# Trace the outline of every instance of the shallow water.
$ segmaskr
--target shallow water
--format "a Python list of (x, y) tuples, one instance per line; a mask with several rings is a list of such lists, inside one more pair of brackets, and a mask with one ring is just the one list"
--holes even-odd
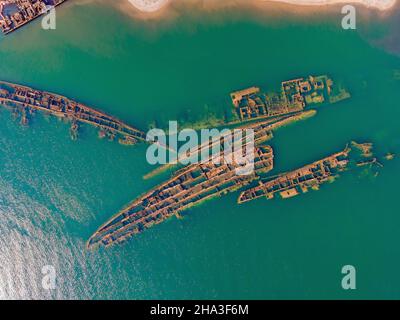
[[(153, 169), (145, 160), (146, 145), (128, 147), (98, 139), (95, 129), (84, 126), (79, 141), (69, 140), (68, 125), (53, 118), (37, 115), (28, 128), (20, 126), (4, 109), (0, 114), (0, 274), (0, 297), (5, 298), (248, 298), (400, 298), (399, 249), (397, 187), (399, 179), (399, 159), (386, 163), (377, 178), (367, 172), (345, 173), (335, 184), (325, 185), (318, 191), (284, 201), (261, 200), (238, 206), (235, 194), (208, 202), (187, 212), (183, 220), (172, 219), (119, 246), (106, 250), (86, 251), (85, 242), (98, 226), (127, 203), (167, 177), (168, 173), (151, 180), (143, 180), (142, 176)], [(367, 26), (361, 26), (360, 32), (343, 32), (334, 16), (318, 20), (289, 17), (283, 22), (275, 17), (265, 21), (246, 15), (228, 18), (229, 12), (182, 16), (164, 25), (133, 20), (110, 7), (91, 5), (66, 5), (58, 12), (57, 31), (42, 31), (38, 21), (0, 40), (0, 78), (67, 95), (112, 114), (144, 130), (151, 124), (163, 125), (169, 120), (189, 121), (204, 118), (204, 109), (222, 116), (229, 108), (229, 91), (257, 84), (267, 90), (277, 87), (282, 80), (304, 75), (326, 73), (344, 84), (352, 92), (352, 100), (321, 108), (316, 117), (279, 130), (271, 142), (276, 154), (275, 172), (292, 169), (342, 149), (352, 139), (375, 142), (377, 155), (400, 151), (399, 107), (400, 81), (395, 79), (394, 70), (400, 70), (400, 59), (371, 44), (366, 37)], [(357, 290), (350, 292), (341, 289), (341, 267), (348, 263), (357, 268)], [(41, 287), (41, 268), (52, 264), (57, 272), (57, 289), (48, 292)]]

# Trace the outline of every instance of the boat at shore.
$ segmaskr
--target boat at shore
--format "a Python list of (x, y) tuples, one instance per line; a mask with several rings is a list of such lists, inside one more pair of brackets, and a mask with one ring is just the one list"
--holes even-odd
[(68, 0), (45, 0), (47, 1), (39, 0), (0, 0), (0, 29), (4, 34), (8, 34), (31, 22), (37, 18), (47, 13), (49, 8), (54, 8), (62, 4)]

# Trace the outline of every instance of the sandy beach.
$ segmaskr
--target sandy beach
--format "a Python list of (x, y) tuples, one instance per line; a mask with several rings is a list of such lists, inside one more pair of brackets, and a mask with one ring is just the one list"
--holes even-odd
[(326, 5), (345, 4), (358, 4), (363, 5), (369, 8), (375, 8), (381, 10), (387, 10), (391, 8), (396, 4), (396, 0), (262, 0), (265, 1), (282, 2), (295, 5), (310, 6), (322, 6)]
[[(369, 8), (374, 8), (382, 11), (391, 9), (395, 4), (397, 0), (258, 0), (261, 2), (277, 2), (284, 3), (301, 6), (323, 6), (339, 4), (350, 4), (350, 3), (363, 5)], [(148, 12), (146, 13), (156, 12), (162, 9), (172, 2), (177, 0), (126, 0), (135, 7), (142, 12)]]

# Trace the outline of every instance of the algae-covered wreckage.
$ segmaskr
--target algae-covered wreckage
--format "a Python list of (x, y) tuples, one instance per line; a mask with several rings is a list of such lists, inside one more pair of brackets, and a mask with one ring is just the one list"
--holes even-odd
[(335, 103), (350, 97), (349, 93), (338, 85), (334, 85), (334, 81), (325, 74), (320, 76), (309, 76), (305, 78), (299, 78), (282, 82), (280, 92), (267, 93), (262, 93), (259, 87), (252, 87), (231, 93), (231, 100), (237, 114), (241, 121), (269, 118), (281, 115), (289, 114), (302, 111), (306, 108), (327, 102), (330, 103)]
[(194, 205), (196, 205), (208, 199), (237, 189), (248, 184), (258, 178), (259, 174), (269, 172), (273, 167), (273, 151), (271, 147), (255, 147), (254, 169), (251, 174), (242, 175), (238, 175), (237, 171), (242, 165), (235, 162), (229, 163), (222, 161), (218, 164), (212, 159), (205, 163), (193, 164), (186, 167), (179, 171), (169, 180), (135, 201), (100, 228), (90, 239), (87, 244), (88, 248), (94, 247), (100, 245), (108, 246), (113, 244), (122, 242), (132, 235), (137, 234)]
[[(351, 97), (345, 90), (337, 88), (328, 76), (311, 77), (282, 82), (282, 91), (278, 94), (260, 94), (258, 87), (231, 94), (232, 101), (239, 118), (234, 124), (238, 130), (245, 134), (250, 130), (253, 134), (255, 147), (253, 165), (253, 170), (248, 174), (240, 175), (237, 171), (242, 169), (244, 163), (223, 161), (227, 152), (236, 153), (236, 149), (231, 151), (221, 148), (219, 152), (210, 155), (208, 161), (188, 165), (176, 171), (172, 178), (137, 199), (99, 228), (87, 242), (87, 248), (93, 248), (101, 245), (108, 246), (123, 242), (131, 236), (139, 233), (193, 206), (226, 193), (241, 190), (242, 202), (252, 200), (259, 190), (254, 191), (254, 184), (258, 179), (263, 187), (268, 180), (268, 174), (274, 167), (274, 155), (272, 147), (262, 144), (273, 138), (274, 131), (288, 124), (306, 119), (316, 114), (315, 107), (327, 102), (332, 103)], [(10, 109), (21, 118), (21, 123), (26, 124), (37, 110), (71, 121), (71, 137), (76, 138), (80, 122), (100, 128), (99, 137), (119, 138), (122, 144), (135, 144), (146, 139), (145, 133), (107, 114), (60, 95), (6, 82), (0, 80), (0, 104)], [(317, 176), (311, 181), (305, 171), (294, 171), (294, 176), (303, 174), (307, 182), (299, 185), (304, 193), (308, 186), (314, 187), (331, 178), (334, 172), (346, 168), (347, 149), (341, 153), (337, 154), (307, 167)], [(184, 154), (179, 155), (178, 159), (182, 161), (200, 154), (206, 149), (213, 149), (213, 144), (223, 145), (223, 141), (232, 131), (225, 133), (222, 129), (221, 135), (203, 143)], [(288, 188), (280, 186), (280, 195), (285, 198), (298, 194), (297, 188)], [(370, 146), (363, 144), (351, 145), (361, 150), (365, 156), (369, 156)], [(244, 134), (240, 144), (245, 148), (247, 141)], [(288, 175), (279, 178), (290, 180)], [(278, 184), (277, 180), (271, 180), (276, 182), (274, 189)], [(221, 157), (221, 161), (214, 160)], [(295, 178), (291, 177), (294, 184)], [(243, 154), (244, 150), (238, 150)]]
[[(235, 172), (239, 165), (223, 163), (218, 165), (214, 164), (211, 157), (210, 162), (189, 165), (177, 171), (172, 178), (139, 198), (122, 210), (97, 230), (87, 242), (87, 248), (94, 248), (102, 245), (107, 247), (111, 245), (123, 242), (130, 237), (139, 233), (194, 205), (198, 205), (205, 200), (249, 186), (253, 182), (265, 176), (273, 167), (273, 149), (269, 146), (259, 146), (273, 137), (273, 131), (288, 124), (314, 116), (317, 111), (311, 107), (320, 105), (325, 102), (334, 103), (349, 98), (350, 94), (346, 91), (335, 86), (332, 80), (328, 76), (310, 77), (281, 82), (281, 94), (261, 94), (259, 88), (254, 87), (236, 92), (231, 94), (232, 103), (238, 115), (239, 130), (245, 131), (250, 129), (254, 132), (255, 154), (255, 170), (248, 176), (238, 176)], [(179, 160), (186, 160), (199, 154), (205, 149), (212, 148), (214, 143), (220, 143), (226, 137), (222, 134), (180, 156)]]
[(276, 177), (264, 179), (258, 182), (258, 186), (253, 187), (246, 190), (242, 191), (238, 199), (238, 203), (240, 204), (263, 197), (269, 199), (273, 199), (277, 194), (282, 199), (290, 198), (309, 191), (309, 189), (318, 190), (320, 185), (329, 182), (333, 182), (341, 173), (347, 169), (372, 164), (379, 164), (371, 151), (372, 147), (372, 143), (361, 143), (352, 142), (351, 146), (362, 153), (359, 155), (355, 155), (351, 147), (347, 146), (344, 150), (334, 154), (298, 169), (290, 172), (281, 174)]
[[(205, 164), (191, 165), (178, 171), (171, 179), (136, 200), (101, 227), (87, 242), (87, 247), (92, 248), (102, 245), (107, 247), (111, 245), (123, 242), (133, 235), (138, 234), (151, 227), (182, 211), (200, 203), (205, 200), (241, 189), (238, 203), (240, 204), (263, 197), (271, 200), (277, 195), (284, 200), (312, 190), (319, 190), (320, 185), (329, 182), (333, 182), (343, 171), (366, 165), (381, 164), (370, 154), (356, 155), (352, 148), (347, 145), (345, 149), (296, 170), (276, 176), (261, 178), (273, 169), (273, 150), (270, 146), (256, 148), (255, 170), (251, 175), (239, 176), (234, 172), (238, 165), (216, 165), (211, 162)], [(353, 148), (371, 148), (371, 143), (359, 144), (352, 143)], [(251, 183), (258, 180), (258, 186), (251, 186)]]
[(26, 86), (0, 81), (0, 104), (11, 109), (15, 112), (20, 114), (22, 124), (27, 124), (35, 111), (42, 111), (60, 118), (66, 119), (71, 121), (71, 138), (76, 139), (78, 132), (78, 123), (85, 123), (100, 128), (99, 136), (103, 137), (107, 136), (111, 140), (118, 137), (121, 144), (135, 144), (140, 141), (145, 141), (147, 137), (145, 133), (107, 114), (60, 95), (48, 92), (36, 90)]

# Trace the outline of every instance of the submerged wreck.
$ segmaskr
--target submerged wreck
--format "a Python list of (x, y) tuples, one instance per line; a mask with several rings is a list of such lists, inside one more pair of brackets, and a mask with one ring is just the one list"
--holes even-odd
[(273, 151), (270, 146), (255, 148), (254, 169), (251, 174), (239, 175), (237, 170), (245, 165), (234, 161), (230, 163), (224, 161), (224, 157), (221, 153), (216, 157), (221, 157), (221, 161), (215, 161), (215, 157), (210, 158), (208, 162), (190, 165), (178, 171), (171, 179), (157, 187), (135, 201), (105, 224), (86, 242), (89, 249), (101, 245), (108, 246), (122, 242), (131, 236), (140, 233), (156, 224), (160, 223), (172, 216), (184, 210), (216, 196), (233, 191), (259, 178), (260, 174), (268, 172), (273, 169)]
[(272, 200), (277, 193), (282, 199), (293, 197), (301, 193), (305, 193), (310, 189), (308, 188), (317, 189), (322, 184), (331, 180), (340, 172), (346, 169), (349, 163), (348, 155), (351, 150), (350, 148), (346, 147), (346, 149), (338, 153), (332, 155), (296, 170), (292, 171), (288, 173), (284, 173), (275, 178), (259, 181), (259, 185), (244, 191), (240, 195), (237, 202), (240, 204), (263, 197)]
[[(255, 145), (259, 145), (273, 138), (273, 131), (285, 126), (314, 116), (318, 111), (310, 109), (306, 111), (291, 113), (291, 114), (279, 116), (250, 123), (243, 124), (235, 129), (244, 132), (247, 130), (251, 130), (254, 134), (254, 141)], [(225, 134), (223, 129), (220, 134), (200, 144), (197, 148), (193, 148), (183, 154), (178, 154), (178, 162), (181, 163), (190, 159), (196, 158), (208, 150), (213, 149), (217, 144), (223, 146), (225, 138), (231, 139), (228, 134)], [(149, 173), (144, 176), (144, 179), (148, 179), (153, 177), (174, 165), (172, 164), (165, 164)]]
[[(282, 83), (282, 95), (277, 101), (265, 95), (265, 100), (258, 100), (253, 89), (234, 94), (232, 98), (241, 115), (238, 127), (233, 131), (225, 131), (183, 154), (177, 155), (180, 163), (211, 149), (212, 153), (208, 155), (207, 161), (201, 161), (190, 164), (175, 172), (172, 178), (137, 199), (99, 228), (87, 242), (87, 247), (108, 246), (119, 243), (189, 208), (209, 199), (240, 189), (250, 188), (241, 194), (240, 203), (259, 197), (261, 186), (272, 184), (275, 193), (279, 191), (282, 197), (296, 196), (297, 189), (284, 186), (281, 180), (265, 180), (265, 176), (273, 169), (273, 149), (269, 146), (260, 145), (273, 137), (273, 131), (288, 124), (308, 118), (316, 114), (316, 110), (307, 106), (321, 103), (327, 99), (336, 102), (339, 96), (332, 94), (332, 81), (326, 77), (309, 78), (308, 80), (298, 79)], [(127, 145), (135, 144), (140, 141), (147, 141), (145, 133), (107, 114), (60, 95), (16, 84), (0, 81), (0, 104), (12, 110), (14, 115), (21, 118), (21, 123), (25, 125), (36, 111), (41, 111), (71, 122), (70, 134), (73, 139), (77, 139), (80, 123), (87, 123), (100, 129), (99, 138), (107, 137), (111, 140), (118, 139), (120, 143)], [(336, 170), (340, 171), (347, 166), (346, 157), (349, 150), (341, 152), (290, 175), (279, 177), (295, 184), (298, 180), (304, 193), (309, 186), (313, 187), (328, 180)], [(252, 161), (252, 171), (247, 174), (237, 174), (244, 167), (243, 163), (235, 161), (225, 161), (228, 152), (235, 160), (237, 151), (242, 155), (247, 153), (246, 146), (248, 142), (255, 145)], [(235, 130), (245, 134), (235, 142), (231, 151), (224, 149), (224, 139), (235, 140)], [(356, 144), (355, 146), (365, 155), (369, 155), (370, 145)], [(250, 186), (257, 180), (261, 180), (259, 190)], [(250, 142), (246, 138), (248, 132), (255, 138)], [(313, 185), (307, 174), (311, 170), (313, 174)], [(348, 98), (348, 94), (342, 91), (340, 99)], [(253, 99), (259, 106), (255, 109), (248, 109), (253, 107)], [(264, 112), (259, 103), (266, 103)], [(243, 148), (236, 151), (235, 143)], [(162, 144), (155, 140), (150, 142)], [(306, 182), (302, 181), (301, 174)], [(245, 115), (243, 107), (247, 110)]]
[[(107, 247), (124, 241), (133, 235), (138, 234), (155, 225), (187, 209), (204, 201), (239, 189), (264, 176), (273, 169), (273, 149), (269, 146), (255, 147), (254, 170), (250, 175), (238, 175), (236, 170), (243, 166), (237, 163), (230, 164), (223, 161), (227, 154), (223, 147), (218, 154), (211, 155), (208, 162), (189, 165), (177, 171), (170, 180), (157, 187), (135, 201), (117, 214), (109, 221), (99, 228), (86, 244), (89, 249), (102, 245)], [(254, 142), (256, 146), (273, 137), (271, 131), (289, 123), (301, 120), (315, 114), (313, 110), (305, 112), (300, 112), (289, 116), (277, 117), (274, 121), (268, 120), (240, 127), (243, 132), (241, 140), (235, 141), (245, 148), (246, 140), (245, 130), (251, 128), (254, 133)], [(214, 145), (212, 141), (201, 145), (190, 153), (181, 156), (190, 158), (199, 153), (203, 152), (206, 146), (211, 149)], [(226, 135), (222, 135), (214, 141), (220, 140), (220, 145), (224, 146), (222, 142)], [(216, 157), (220, 158), (220, 164), (215, 164)], [(232, 132), (232, 141), (234, 133)]]
[(12, 32), (34, 20), (40, 16), (46, 13), (49, 7), (55, 7), (60, 5), (68, 0), (0, 0), (0, 29), (4, 34), (8, 34)]
[(120, 142), (124, 144), (134, 144), (140, 141), (145, 141), (147, 137), (145, 133), (111, 116), (80, 103), (57, 94), (37, 90), (21, 85), (0, 81), (0, 104), (12, 109), (14, 113), (21, 112), (21, 124), (27, 124), (31, 115), (36, 111), (42, 111), (60, 118), (66, 119), (71, 121), (71, 131), (70, 129), (71, 138), (76, 139), (79, 127), (78, 123), (87, 123), (100, 129), (100, 136), (108, 136), (110, 140), (119, 137)]
[(231, 100), (240, 121), (245, 121), (268, 118), (299, 112), (303, 111), (308, 107), (312, 107), (324, 103), (334, 103), (349, 98), (350, 94), (344, 89), (334, 84), (333, 80), (326, 75), (319, 76), (311, 76), (304, 78), (299, 78), (282, 82), (280, 92), (267, 93), (262, 93), (259, 87), (252, 87), (231, 93)]
[[(364, 150), (371, 150), (371, 143), (359, 144), (352, 142), (351, 147), (347, 145), (345, 149), (298, 169), (272, 177), (266, 175), (274, 168), (273, 161), (274, 157), (272, 148), (268, 146), (256, 148), (255, 169), (250, 175), (238, 175), (235, 171), (240, 165), (223, 163), (218, 166), (211, 161), (204, 164), (190, 165), (178, 171), (171, 179), (157, 187), (135, 201), (116, 215), (109, 221), (98, 229), (87, 243), (87, 248), (94, 248), (102, 245), (106, 247), (123, 242), (132, 236), (140, 233), (182, 211), (209, 199), (230, 192), (241, 190), (238, 200), (239, 205), (262, 197), (272, 199), (276, 196), (285, 199), (293, 197), (312, 190), (319, 190), (320, 185), (334, 181), (343, 171), (363, 166), (382, 165), (374, 158), (372, 153), (365, 154)], [(252, 185), (258, 180), (258, 186)]]
[[(238, 129), (245, 133), (249, 129), (254, 133), (255, 155), (254, 161), (255, 167), (253, 172), (249, 175), (237, 175), (235, 171), (239, 165), (223, 163), (219, 165), (210, 162), (188, 165), (174, 174), (172, 178), (131, 203), (98, 229), (87, 242), (87, 248), (102, 246), (106, 247), (123, 242), (132, 236), (138, 234), (155, 225), (183, 211), (208, 199), (251, 186), (257, 180), (264, 180), (267, 173), (273, 169), (273, 152), (271, 146), (259, 146), (273, 137), (273, 131), (288, 124), (305, 119), (315, 115), (317, 111), (307, 107), (321, 104), (326, 101), (332, 103), (351, 97), (345, 90), (334, 87), (333, 81), (326, 76), (299, 79), (282, 82), (282, 93), (270, 95), (260, 94), (260, 90), (255, 87), (237, 92), (231, 94), (232, 101), (240, 119)], [(213, 149), (216, 144), (223, 145), (222, 141), (231, 133), (224, 134), (222, 130), (221, 134), (178, 156), (178, 162), (183, 162), (197, 156), (207, 150)], [(341, 152), (324, 161), (331, 160), (331, 171), (344, 169), (347, 163), (345, 158), (349, 150)], [(320, 183), (325, 179), (329, 179), (328, 170), (326, 166), (321, 169), (317, 166), (322, 171), (317, 174), (322, 176)], [(150, 177), (172, 164), (163, 166), (144, 177)], [(287, 190), (286, 197), (295, 194), (295, 190)], [(217, 157), (226, 150), (220, 149)], [(248, 194), (252, 195), (252, 188), (250, 188)], [(295, 171), (294, 176), (302, 173)]]
[[(123, 242), (132, 236), (138, 234), (155, 225), (160, 223), (174, 215), (178, 215), (182, 211), (214, 197), (238, 190), (242, 190), (238, 199), (239, 204), (263, 197), (271, 200), (277, 195), (284, 200), (312, 190), (319, 190), (320, 185), (333, 181), (345, 170), (362, 166), (382, 165), (374, 158), (372, 153), (365, 154), (364, 150), (371, 150), (371, 143), (359, 144), (352, 142), (351, 147), (347, 145), (345, 149), (294, 171), (283, 173), (273, 177), (265, 177), (273, 168), (273, 149), (269, 146), (257, 147), (254, 162), (254, 171), (248, 175), (238, 175), (236, 171), (241, 165), (223, 163), (215, 165), (211, 159), (208, 163), (190, 165), (176, 172), (172, 178), (133, 202), (97, 230), (87, 243), (87, 248), (94, 248), (100, 246), (108, 247)], [(258, 186), (250, 186), (258, 180)]]
[[(299, 169), (286, 173), (281, 174), (276, 177), (263, 179), (258, 182), (258, 186), (252, 187), (241, 192), (238, 199), (238, 203), (240, 204), (263, 197), (268, 199), (272, 199), (277, 195), (283, 199), (290, 198), (309, 191), (309, 189), (318, 190), (320, 185), (325, 183), (332, 182), (344, 171), (352, 167), (358, 167), (367, 165), (380, 164), (370, 151), (372, 147), (372, 143), (359, 144), (353, 141), (351, 146), (358, 150), (360, 154), (356, 156), (349, 156), (353, 149), (348, 146), (342, 151), (331, 155)], [(364, 153), (366, 149), (369, 153)]]

